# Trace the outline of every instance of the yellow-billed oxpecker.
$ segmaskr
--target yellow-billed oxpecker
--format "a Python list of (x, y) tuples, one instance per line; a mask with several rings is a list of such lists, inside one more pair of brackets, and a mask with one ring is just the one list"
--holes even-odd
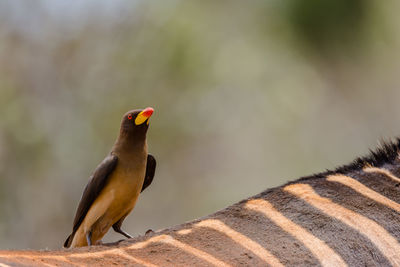
[(85, 188), (79, 204), (77, 210), (73, 224), (73, 229), (71, 234), (64, 243), (64, 247), (79, 247), (99, 243), (112, 225), (114, 230), (128, 238), (132, 237), (121, 229), (122, 222), (125, 218), (133, 209), (140, 193), (151, 184), (155, 173), (156, 162), (153, 156), (148, 153), (147, 148), (146, 135), (149, 125), (149, 118), (153, 113), (154, 109), (149, 107), (143, 110), (133, 110), (126, 113), (122, 119), (119, 135), (109, 155), (98, 165)]

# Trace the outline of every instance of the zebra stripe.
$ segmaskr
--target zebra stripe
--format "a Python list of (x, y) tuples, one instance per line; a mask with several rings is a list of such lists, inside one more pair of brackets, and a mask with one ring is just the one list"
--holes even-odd
[(333, 182), (337, 182), (349, 187), (361, 194), (369, 198), (398, 212), (400, 212), (400, 204), (399, 204), (372, 190), (367, 187), (356, 180), (350, 177), (343, 175), (332, 175), (327, 177), (327, 180)]
[(245, 206), (246, 208), (257, 211), (262, 213), (285, 231), (293, 236), (307, 247), (320, 262), (324, 266), (347, 266), (341, 257), (336, 253), (323, 241), (319, 239), (313, 235), (305, 229), (288, 219), (274, 208), (270, 203), (265, 200), (261, 199), (255, 199), (247, 202)]
[(309, 184), (292, 184), (284, 188), (284, 190), (307, 202), (324, 213), (341, 221), (361, 233), (373, 242), (385, 257), (395, 266), (400, 266), (400, 245), (395, 238), (377, 223), (359, 214), (332, 202), (332, 201), (317, 194)]
[(247, 249), (251, 251), (267, 263), (273, 266), (285, 266), (280, 263), (279, 259), (274, 256), (268, 251), (257, 243), (244, 235), (234, 230), (223, 223), (221, 221), (208, 219), (209, 220), (202, 221), (194, 226), (201, 227), (207, 227), (223, 233), (231, 238), (235, 242), (239, 244)]
[(398, 183), (400, 183), (400, 178), (399, 178), (394, 175), (389, 171), (385, 169), (381, 168), (373, 167), (366, 167), (362, 170), (365, 172), (370, 173), (379, 173), (385, 175), (390, 178), (394, 181)]

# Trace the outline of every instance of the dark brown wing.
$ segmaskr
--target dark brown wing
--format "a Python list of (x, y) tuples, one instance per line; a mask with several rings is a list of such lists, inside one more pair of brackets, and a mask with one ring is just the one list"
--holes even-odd
[(73, 224), (73, 231), (71, 235), (67, 239), (64, 244), (64, 247), (69, 247), (75, 233), (78, 229), (85, 217), (91, 206), (100, 193), (107, 183), (109, 177), (115, 168), (117, 164), (118, 160), (117, 156), (110, 154), (98, 165), (85, 188), (79, 204), (77, 210)]
[(142, 187), (141, 192), (147, 188), (152, 182), (155, 174), (156, 165), (156, 161), (154, 157), (150, 154), (148, 154), (146, 168), (146, 172), (144, 182)]

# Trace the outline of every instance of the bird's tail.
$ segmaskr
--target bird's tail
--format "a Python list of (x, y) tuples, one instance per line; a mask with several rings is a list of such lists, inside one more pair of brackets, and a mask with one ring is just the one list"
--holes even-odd
[(69, 248), (71, 245), (73, 238), (74, 234), (70, 234), (67, 238), (65, 242), (64, 243), (63, 247), (65, 248)]

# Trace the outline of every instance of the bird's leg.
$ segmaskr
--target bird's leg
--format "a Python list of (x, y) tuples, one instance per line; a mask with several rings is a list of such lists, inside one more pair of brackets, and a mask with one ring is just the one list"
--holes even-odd
[(88, 245), (88, 246), (92, 246), (91, 238), (92, 236), (92, 231), (91, 230), (86, 233), (86, 238)]
[(123, 235), (128, 238), (132, 238), (132, 236), (127, 233), (120, 228), (120, 225), (116, 224), (114, 224), (113, 227), (114, 231)]
[(112, 226), (115, 232), (119, 233), (123, 235), (128, 238), (132, 238), (133, 237), (121, 229), (121, 224), (122, 226), (123, 221), (127, 215), (127, 214), (122, 217), (114, 224)]

